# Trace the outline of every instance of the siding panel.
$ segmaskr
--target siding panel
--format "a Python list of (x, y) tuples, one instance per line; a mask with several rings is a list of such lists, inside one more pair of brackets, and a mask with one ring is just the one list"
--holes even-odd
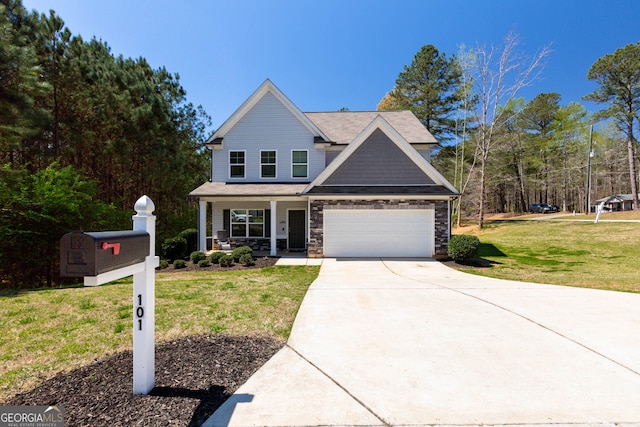
[(328, 186), (333, 185), (427, 185), (434, 184), (433, 180), (429, 177), (394, 143), (388, 137), (384, 132), (379, 129), (371, 134), (367, 140), (362, 143), (351, 155), (323, 184)]
[[(264, 97), (258, 101), (254, 107), (244, 115), (232, 129), (225, 135), (222, 150), (215, 150), (213, 158), (213, 181), (228, 182), (311, 182), (324, 168), (324, 150), (315, 148), (312, 133), (284, 106), (270, 93), (266, 93)], [(309, 150), (309, 177), (305, 179), (291, 177), (291, 150)], [(260, 150), (277, 150), (277, 178), (260, 179)], [(229, 179), (229, 150), (246, 150), (245, 179)]]

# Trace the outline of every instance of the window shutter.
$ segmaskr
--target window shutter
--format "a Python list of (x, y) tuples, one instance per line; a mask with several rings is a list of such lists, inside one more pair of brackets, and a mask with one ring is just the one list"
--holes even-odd
[(266, 209), (265, 211), (264, 220), (264, 236), (266, 237), (270, 237), (271, 219), (271, 213), (270, 209)]
[(224, 209), (223, 212), (223, 229), (227, 231), (230, 231), (230, 209)]

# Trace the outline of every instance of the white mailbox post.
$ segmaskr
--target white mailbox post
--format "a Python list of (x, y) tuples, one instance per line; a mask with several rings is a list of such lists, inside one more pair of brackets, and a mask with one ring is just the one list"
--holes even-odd
[(150, 237), (150, 251), (144, 262), (143, 270), (133, 275), (133, 317), (134, 321), (133, 330), (133, 394), (147, 394), (154, 388), (155, 380), (155, 268), (159, 266), (159, 257), (155, 256), (155, 225), (156, 217), (152, 214), (156, 207), (148, 196), (142, 196), (135, 204), (134, 208), (137, 214), (133, 216), (133, 230), (147, 232)]
[(84, 277), (84, 286), (98, 286), (116, 280), (133, 275), (133, 394), (147, 394), (153, 389), (155, 381), (155, 321), (154, 317), (155, 307), (155, 268), (159, 266), (159, 257), (155, 256), (155, 217), (153, 213), (155, 206), (151, 199), (146, 195), (138, 199), (133, 208), (138, 213), (132, 217), (133, 231), (86, 233), (78, 232), (66, 234), (61, 241), (61, 276)]

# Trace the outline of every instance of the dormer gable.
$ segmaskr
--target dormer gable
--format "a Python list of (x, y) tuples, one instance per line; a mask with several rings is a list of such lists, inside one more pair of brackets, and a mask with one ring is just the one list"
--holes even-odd
[(212, 148), (223, 146), (222, 145), (226, 134), (259, 102), (268, 94), (272, 96), (294, 116), (313, 136), (315, 141), (329, 142), (329, 138), (276, 86), (270, 79), (266, 79), (220, 127), (204, 144)]
[(442, 186), (454, 193), (458, 193), (445, 178), (425, 159), (381, 116), (377, 116), (327, 167), (305, 190), (305, 193), (318, 186), (374, 186), (383, 185), (406, 186)]

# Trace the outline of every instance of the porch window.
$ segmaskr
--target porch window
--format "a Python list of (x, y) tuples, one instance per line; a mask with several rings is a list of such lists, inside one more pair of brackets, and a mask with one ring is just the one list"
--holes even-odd
[(276, 150), (261, 150), (261, 178), (276, 178)]
[(292, 178), (308, 178), (308, 150), (292, 150)]
[(245, 178), (245, 151), (229, 151), (230, 178)]
[(250, 237), (265, 237), (265, 210), (232, 209), (231, 212), (231, 237), (241, 237), (245, 238)]

